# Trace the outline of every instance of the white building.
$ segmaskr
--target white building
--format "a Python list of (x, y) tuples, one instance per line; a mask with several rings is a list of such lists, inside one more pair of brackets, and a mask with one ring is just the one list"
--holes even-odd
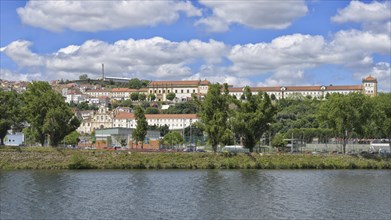
[[(185, 128), (198, 121), (199, 119), (196, 114), (145, 114), (148, 125), (152, 126), (154, 125), (159, 126), (157, 127), (167, 125), (170, 130), (181, 130)], [(113, 117), (113, 127), (136, 128), (137, 123), (136, 122), (134, 114), (125, 112), (121, 112)]]
[(207, 92), (210, 82), (206, 80), (200, 81), (202, 80), (187, 80), (185, 81), (152, 81), (148, 86), (148, 94), (154, 94), (157, 101), (167, 101), (167, 97), (166, 97), (168, 93), (175, 93), (175, 101), (185, 101), (190, 100), (193, 94), (194, 94), (202, 98)]
[[(252, 87), (250, 88), (253, 94), (257, 94), (259, 92), (266, 92), (270, 96), (274, 95), (277, 99), (281, 99), (299, 95), (306, 97), (309, 96), (313, 98), (321, 99), (325, 98), (327, 94), (337, 93), (346, 95), (350, 93), (361, 93), (372, 96), (376, 96), (377, 92), (377, 81), (373, 77), (369, 76), (363, 80), (361, 85), (334, 86), (333, 85), (327, 86), (280, 86), (272, 87)], [(229, 90), (229, 95), (235, 95), (239, 100), (243, 93), (244, 88), (234, 88), (230, 87)]]

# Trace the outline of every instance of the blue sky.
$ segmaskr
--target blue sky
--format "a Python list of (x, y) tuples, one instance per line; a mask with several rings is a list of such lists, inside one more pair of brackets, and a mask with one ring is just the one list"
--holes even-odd
[(208, 79), (213, 82), (227, 82), (236, 86), (329, 85), (353, 85), (360, 84), (363, 77), (371, 75), (378, 79), (380, 91), (391, 91), (390, 57), (391, 53), (391, 1), (274, 1), (270, 0), (250, 1), (169, 1), (31, 1), (1, 0), (0, 4), (1, 8), (0, 43), (1, 79), (16, 80), (34, 80), (75, 79), (85, 73), (91, 78), (101, 77), (101, 62), (105, 64), (105, 75), (154, 80)]

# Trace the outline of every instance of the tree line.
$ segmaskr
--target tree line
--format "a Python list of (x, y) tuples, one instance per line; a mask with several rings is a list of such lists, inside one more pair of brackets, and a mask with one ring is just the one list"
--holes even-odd
[(66, 104), (63, 97), (59, 93), (55, 92), (47, 82), (40, 82), (36, 81), (28, 84), (27, 89), (24, 93), (19, 94), (14, 91), (4, 91), (0, 90), (0, 133), (1, 145), (4, 145), (4, 139), (8, 130), (12, 129), (14, 131), (23, 131), (26, 138), (25, 142), (31, 144), (40, 143), (41, 145), (58, 146), (63, 139), (78, 128), (80, 124), (79, 120), (74, 114), (68, 104)]
[[(315, 137), (324, 142), (333, 137), (338, 138), (342, 142), (344, 154), (349, 138), (384, 138), (391, 139), (391, 93), (380, 93), (375, 97), (371, 97), (358, 93), (351, 93), (346, 95), (338, 94), (330, 94), (324, 101), (298, 95), (280, 100), (273, 100), (265, 93), (252, 94), (250, 87), (245, 87), (243, 94), (240, 99), (229, 95), (227, 85), (211, 84), (204, 101), (197, 101), (199, 108), (199, 115), (211, 146), (215, 152), (219, 144), (224, 145), (232, 144), (236, 141), (240, 142), (251, 151), (262, 137), (274, 137), (281, 140), (292, 137), (297, 138), (301, 137), (305, 141), (309, 142)], [(281, 141), (268, 139), (276, 147), (281, 146)]]

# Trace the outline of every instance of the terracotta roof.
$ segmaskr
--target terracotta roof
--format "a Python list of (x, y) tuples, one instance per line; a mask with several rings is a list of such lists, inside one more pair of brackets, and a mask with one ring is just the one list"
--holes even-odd
[[(257, 91), (270, 92), (277, 92), (281, 91), (281, 88), (284, 87), (286, 88), (285, 92), (292, 91), (321, 91), (321, 86), (283, 86), (281, 87), (251, 87), (251, 91), (253, 92)], [(326, 86), (325, 85), (326, 89), (325, 91), (340, 90), (362, 90), (362, 86), (360, 85), (351, 85), (349, 86)], [(231, 92), (242, 92), (244, 88), (238, 87), (234, 88), (229, 88), (230, 93)]]
[(367, 82), (377, 82), (377, 80), (373, 77), (370, 75), (364, 79), (363, 78), (363, 83), (364, 81)]
[(97, 92), (111, 92), (111, 90), (109, 89), (104, 89), (106, 90), (100, 89), (96, 90), (90, 90), (86, 91), (86, 93)]
[(135, 89), (123, 88), (114, 88), (110, 91), (115, 92), (136, 92), (139, 90)]
[(200, 85), (208, 85), (211, 83), (209, 81), (205, 79), (205, 80), (200, 81)]
[[(196, 119), (198, 118), (196, 114), (145, 114), (146, 119)], [(133, 113), (124, 112), (120, 112), (116, 115), (115, 115), (114, 119), (134, 119), (135, 117)]]
[(360, 85), (352, 85), (350, 86), (326, 86), (326, 91), (339, 90), (362, 90), (362, 86)]

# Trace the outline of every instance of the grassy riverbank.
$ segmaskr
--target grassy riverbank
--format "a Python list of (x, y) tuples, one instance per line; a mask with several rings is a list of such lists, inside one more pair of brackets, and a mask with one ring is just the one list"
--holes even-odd
[(205, 153), (137, 153), (125, 151), (85, 150), (77, 150), (59, 149), (44, 147), (18, 148), (8, 148), (0, 147), (0, 170), (25, 169), (391, 169), (391, 159), (378, 157), (370, 158), (364, 158), (359, 156), (339, 155), (329, 155), (275, 154), (266, 155), (254, 154), (249, 154)]

